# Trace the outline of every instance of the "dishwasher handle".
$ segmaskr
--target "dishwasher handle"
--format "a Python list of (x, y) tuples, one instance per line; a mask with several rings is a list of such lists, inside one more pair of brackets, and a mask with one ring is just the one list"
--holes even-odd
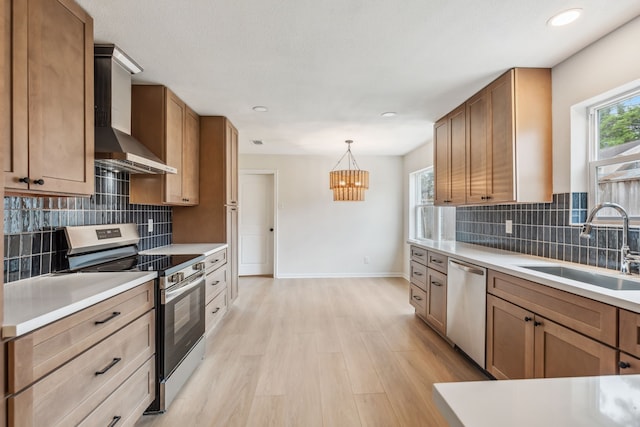
[(450, 259), (449, 261), (449, 265), (466, 272), (469, 273), (484, 276), (485, 272), (483, 269), (473, 266), (461, 263)]

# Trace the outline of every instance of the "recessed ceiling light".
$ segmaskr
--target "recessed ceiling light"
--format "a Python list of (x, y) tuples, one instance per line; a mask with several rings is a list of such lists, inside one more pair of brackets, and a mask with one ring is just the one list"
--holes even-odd
[(579, 17), (583, 10), (579, 8), (574, 8), (576, 9), (571, 9), (563, 11), (555, 15), (548, 20), (547, 24), (551, 26), (563, 26), (571, 23), (575, 21)]
[(397, 115), (397, 113), (395, 112), (385, 112), (380, 115), (383, 117), (393, 117)]
[(254, 106), (253, 109), (254, 111), (259, 112), (267, 112), (268, 110), (269, 109), (265, 106)]

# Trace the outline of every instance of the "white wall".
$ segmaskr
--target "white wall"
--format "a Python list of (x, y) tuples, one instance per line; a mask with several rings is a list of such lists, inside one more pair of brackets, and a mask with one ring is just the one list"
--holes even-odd
[[(640, 54), (638, 54), (638, 44), (640, 40), (640, 16), (604, 37), (556, 66), (552, 68), (553, 128), (553, 193), (575, 191), (587, 191), (588, 179), (588, 171), (586, 167), (588, 152), (585, 108), (575, 108), (572, 113), (572, 107), (580, 104), (584, 107), (595, 100), (600, 94), (625, 85), (640, 78)], [(577, 120), (582, 120), (582, 124), (571, 126), (571, 115)]]
[(409, 269), (410, 247), (406, 242), (410, 234), (410, 214), (409, 210), (410, 204), (409, 185), (411, 173), (433, 165), (433, 143), (430, 139), (428, 142), (408, 153), (403, 158), (403, 210), (404, 226), (403, 239), (404, 245), (403, 268), (403, 276), (409, 281)]
[[(403, 269), (404, 252), (403, 225), (403, 158), (398, 156), (357, 156), (359, 167), (370, 171), (370, 189), (365, 192), (365, 202), (333, 202), (328, 173), (335, 165), (338, 158), (319, 156), (253, 155), (239, 155), (239, 166), (241, 170), (262, 169), (278, 171), (278, 225), (277, 236), (278, 242), (277, 265), (278, 277), (350, 277), (401, 276)], [(364, 256), (370, 257), (370, 264), (364, 264)]]

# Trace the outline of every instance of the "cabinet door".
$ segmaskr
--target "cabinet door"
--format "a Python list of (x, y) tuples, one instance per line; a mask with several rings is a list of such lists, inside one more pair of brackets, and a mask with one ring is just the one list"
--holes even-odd
[(465, 153), (466, 147), (466, 119), (465, 106), (462, 105), (450, 114), (450, 153), (449, 157), (450, 167), (450, 192), (451, 204), (465, 204), (466, 188), (466, 157)]
[(619, 345), (620, 349), (637, 357), (640, 357), (640, 314), (631, 312), (626, 310), (620, 309), (619, 312)]
[(182, 187), (183, 165), (183, 148), (184, 134), (183, 127), (186, 110), (185, 104), (174, 94), (170, 90), (166, 89), (166, 153), (165, 160), (168, 165), (178, 169), (177, 174), (169, 174), (165, 175), (165, 202), (172, 204), (183, 204)]
[(230, 302), (233, 302), (236, 298), (238, 294), (238, 207), (233, 206), (227, 208), (227, 242), (229, 245), (228, 252), (230, 272), (227, 295)]
[(199, 201), (199, 117), (191, 108), (186, 107), (184, 146), (182, 164), (183, 177), (182, 178), (182, 196), (185, 203), (192, 205), (197, 205)]
[(533, 314), (515, 305), (491, 295), (487, 295), (487, 370), (498, 379), (520, 379), (533, 378), (534, 372), (534, 337)]
[(467, 142), (466, 148), (467, 160), (467, 172), (466, 177), (467, 183), (466, 203), (484, 203), (487, 199), (487, 170), (488, 166), (487, 157), (487, 126), (488, 122), (487, 111), (487, 98), (486, 91), (483, 90), (467, 101), (466, 106), (466, 120)]
[(226, 171), (226, 203), (229, 205), (234, 205), (238, 203), (238, 133), (235, 127), (227, 120), (226, 123)]
[(428, 292), (427, 293), (427, 309), (426, 318), (434, 328), (443, 334), (446, 334), (446, 303), (447, 281), (447, 276), (435, 270), (429, 269), (427, 279)]
[(450, 198), (449, 165), (448, 157), (449, 155), (449, 123), (447, 117), (434, 124), (434, 154), (435, 198), (434, 203), (437, 205), (445, 205), (451, 202)]
[(535, 360), (535, 377), (542, 378), (612, 375), (617, 373), (617, 351), (607, 346), (542, 317), (535, 316), (535, 332), (534, 346)]
[[(92, 194), (94, 189), (93, 35), (93, 22), (91, 17), (72, 0), (29, 0), (13, 2), (13, 101), (14, 117), (13, 142), (7, 149), (9, 158), (5, 163), (8, 188), (27, 189), (26, 184), (18, 182), (18, 178), (27, 176), (30, 180), (29, 189), (38, 191), (81, 194)], [(25, 173), (24, 159), (28, 149), (28, 173)]]
[(515, 200), (514, 177), (514, 131), (513, 124), (515, 119), (513, 104), (513, 69), (488, 86), (486, 90), (488, 99), (489, 112), (489, 130), (487, 172), (487, 194), (492, 202), (503, 202)]

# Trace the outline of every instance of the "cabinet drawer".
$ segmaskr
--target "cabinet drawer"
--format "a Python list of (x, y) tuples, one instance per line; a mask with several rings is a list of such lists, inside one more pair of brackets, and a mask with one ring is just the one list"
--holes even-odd
[(640, 359), (634, 357), (620, 351), (619, 358), (619, 374), (622, 375), (636, 374), (640, 374)]
[(205, 311), (206, 333), (211, 332), (226, 312), (227, 308), (227, 292), (222, 292), (216, 297), (205, 307)]
[(524, 308), (612, 346), (616, 346), (617, 309), (606, 304), (512, 276), (490, 270), (488, 274), (488, 292), (511, 302)]
[(227, 262), (227, 248), (216, 252), (206, 257), (205, 261), (206, 267), (206, 272), (209, 273)]
[(447, 256), (439, 253), (428, 251), (428, 260), (427, 265), (428, 267), (439, 271), (447, 275)]
[(427, 287), (426, 288), (427, 272), (427, 267), (418, 263), (414, 261), (410, 261), (410, 281), (417, 286), (426, 291)]
[(639, 358), (640, 356), (640, 314), (621, 309), (619, 312), (619, 345), (620, 349)]
[(78, 425), (81, 427), (114, 425), (116, 427), (127, 427), (132, 426), (137, 422), (144, 411), (151, 403), (154, 399), (155, 395), (155, 358), (150, 358), (132, 375), (86, 418)]
[(421, 264), (426, 265), (427, 261), (427, 250), (420, 248), (416, 246), (412, 246), (410, 247), (411, 255), (411, 260), (415, 261)]
[(66, 362), (153, 308), (155, 281), (151, 281), (97, 304), (9, 342), (8, 347), (8, 393), (14, 393), (22, 389)]
[(416, 309), (416, 313), (424, 317), (426, 313), (427, 293), (423, 290), (411, 283), (410, 288), (410, 304)]
[(206, 278), (206, 305), (223, 290), (226, 289), (227, 282), (227, 278), (228, 270), (226, 265), (225, 265), (210, 273), (207, 273)]
[(137, 369), (155, 353), (155, 313), (150, 311), (122, 329), (23, 391), (9, 398), (9, 426), (62, 426), (75, 425), (82, 420), (90, 413)]

